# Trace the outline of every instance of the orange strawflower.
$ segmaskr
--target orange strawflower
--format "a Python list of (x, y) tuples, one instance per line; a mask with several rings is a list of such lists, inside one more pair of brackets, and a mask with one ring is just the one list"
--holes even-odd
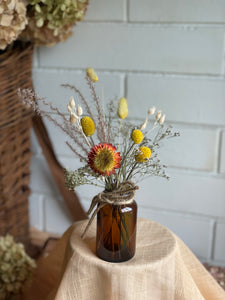
[(103, 144), (99, 143), (99, 144), (92, 147), (88, 155), (88, 163), (90, 167), (94, 172), (104, 176), (110, 176), (111, 174), (115, 174), (115, 169), (120, 168), (120, 164), (121, 160), (120, 152), (116, 152), (115, 153), (116, 149), (113, 145), (104, 143)]

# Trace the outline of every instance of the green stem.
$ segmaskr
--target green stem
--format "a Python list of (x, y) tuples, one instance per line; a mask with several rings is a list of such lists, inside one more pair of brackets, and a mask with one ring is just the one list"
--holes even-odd
[(104, 90), (102, 85), (100, 82), (101, 89), (102, 103), (103, 116), (104, 124), (105, 122), (105, 118), (106, 120), (105, 115), (105, 111), (104, 96)]
[(126, 180), (130, 180), (129, 179), (131, 176), (137, 164), (137, 162), (136, 162), (130, 171), (126, 179)]
[(80, 120), (78, 120), (78, 127), (81, 132), (83, 135), (88, 146), (91, 148), (91, 145), (88, 140), (86, 136), (83, 131), (82, 127), (80, 123)]
[(90, 139), (93, 146), (95, 145), (94, 141), (91, 135), (90, 138)]
[(144, 138), (147, 137), (148, 134), (156, 128), (157, 128), (157, 126), (158, 122), (156, 121), (155, 121), (152, 128), (145, 134)]
[(121, 129), (122, 123), (122, 119), (120, 119), (119, 131), (119, 135), (118, 148), (118, 152), (120, 149), (120, 143)]
[[(131, 144), (131, 145), (126, 154), (122, 159), (121, 163), (121, 167), (118, 172), (117, 175), (118, 175), (117, 178), (117, 189), (119, 186), (120, 180), (122, 169), (123, 171), (125, 167), (126, 169), (126, 165), (125, 162), (128, 157), (130, 157), (134, 149), (136, 144)], [(126, 174), (126, 172), (123, 173)], [(124, 177), (125, 179), (125, 174)]]

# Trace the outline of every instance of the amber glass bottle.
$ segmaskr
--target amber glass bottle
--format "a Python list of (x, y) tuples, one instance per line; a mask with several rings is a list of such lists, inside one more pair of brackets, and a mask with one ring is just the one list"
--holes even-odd
[(102, 208), (99, 211), (97, 215), (97, 231), (96, 246), (96, 250), (98, 257), (104, 260), (111, 262), (121, 262), (126, 261), (130, 259), (134, 256), (135, 252), (136, 244), (136, 233), (137, 211), (137, 205), (134, 200), (131, 204), (121, 205), (113, 205), (107, 204)]

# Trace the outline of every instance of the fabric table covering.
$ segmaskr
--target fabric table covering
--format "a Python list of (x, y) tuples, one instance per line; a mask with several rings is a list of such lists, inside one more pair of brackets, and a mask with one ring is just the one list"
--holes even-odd
[[(174, 234), (166, 228), (155, 222), (144, 219), (138, 219), (137, 226), (137, 237), (136, 254), (132, 259), (126, 262), (118, 263), (112, 263), (101, 260), (96, 256), (95, 247), (96, 225), (94, 221), (83, 240), (81, 235), (88, 221), (83, 221), (75, 223), (65, 234), (50, 256), (42, 259), (32, 287), (31, 288), (33, 295), (32, 299), (67, 300), (148, 300), (201, 300), (205, 299), (210, 300), (225, 299), (225, 293), (222, 289), (184, 243)], [(23, 299), (29, 299), (29, 291)]]

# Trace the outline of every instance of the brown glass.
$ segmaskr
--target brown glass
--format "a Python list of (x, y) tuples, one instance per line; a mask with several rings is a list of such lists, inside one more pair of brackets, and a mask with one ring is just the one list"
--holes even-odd
[(137, 211), (137, 205), (134, 200), (131, 204), (121, 205), (120, 206), (107, 204), (102, 208), (100, 210), (97, 215), (97, 231), (96, 246), (96, 250), (98, 257), (106, 261), (113, 262), (121, 262), (126, 261), (130, 259), (134, 256), (136, 247), (136, 233)]

